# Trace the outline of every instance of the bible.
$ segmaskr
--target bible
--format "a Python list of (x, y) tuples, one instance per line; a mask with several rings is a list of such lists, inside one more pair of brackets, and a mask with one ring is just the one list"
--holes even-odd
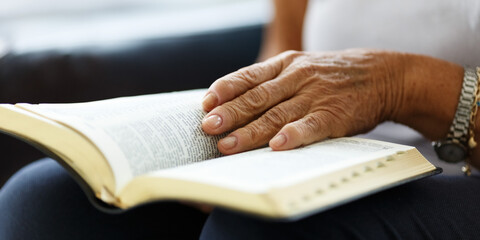
[(83, 103), (49, 104), (0, 104), (0, 131), (32, 144), (64, 166), (80, 184), (93, 203), (101, 209), (112, 212), (121, 211), (161, 200), (188, 201), (222, 207), (268, 218), (283, 219), (294, 219), (310, 215), (382, 190), (437, 173), (441, 171), (430, 163), (413, 147), (391, 143), (351, 137), (331, 139), (287, 151), (274, 151), (268, 147), (223, 157), (217, 149), (217, 141), (226, 135), (214, 136), (206, 135), (199, 126), (205, 113), (200, 106), (205, 89), (186, 91), (117, 98)]

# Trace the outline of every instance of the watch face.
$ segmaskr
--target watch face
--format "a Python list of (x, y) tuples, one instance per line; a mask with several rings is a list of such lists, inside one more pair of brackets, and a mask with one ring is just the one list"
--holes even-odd
[(447, 162), (455, 163), (463, 161), (466, 157), (467, 155), (467, 151), (464, 147), (459, 144), (451, 143), (443, 143), (436, 147), (436, 151), (439, 158)]

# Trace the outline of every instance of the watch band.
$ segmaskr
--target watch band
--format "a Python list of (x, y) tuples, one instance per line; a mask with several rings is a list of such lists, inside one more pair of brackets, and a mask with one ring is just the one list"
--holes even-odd
[(471, 67), (465, 67), (464, 73), (464, 77), (460, 96), (455, 115), (447, 138), (457, 139), (461, 143), (466, 146), (467, 146), (469, 125), (472, 106), (474, 103), (476, 93), (478, 84), (478, 78), (476, 73), (476, 69)]

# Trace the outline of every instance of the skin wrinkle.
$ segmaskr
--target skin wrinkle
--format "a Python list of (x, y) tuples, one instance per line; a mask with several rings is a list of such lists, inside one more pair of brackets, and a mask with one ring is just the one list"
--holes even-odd
[[(219, 88), (223, 90), (222, 92), (228, 92), (229, 98), (225, 99), (218, 99), (218, 105), (229, 101), (241, 95), (247, 91), (255, 87), (259, 84), (270, 79), (265, 79), (264, 75), (272, 75), (274, 79), (280, 74), (281, 70), (282, 62), (277, 60), (276, 63), (278, 64), (273, 64), (275, 57), (266, 62), (257, 63), (249, 67), (242, 68), (219, 79), (213, 83), (208, 92), (212, 91), (212, 89)], [(260, 75), (254, 78), (249, 78), (245, 76), (249, 75), (242, 73), (252, 67), (256, 69)], [(280, 65), (280, 69), (278, 69), (277, 65)], [(217, 92), (217, 96), (222, 95)]]
[(225, 105), (218, 107), (220, 108), (224, 108), (224, 110), (222, 111), (218, 110), (223, 113), (223, 119), (224, 123), (222, 124), (225, 124), (225, 119), (229, 119), (231, 123), (232, 122), (241, 125), (242, 123), (245, 124), (251, 119), (240, 118), (240, 111), (236, 111), (234, 110), (235, 106), (232, 106), (232, 104), (229, 105)]
[[(402, 77), (399, 77), (397, 73), (390, 68), (389, 69), (389, 64), (385, 58), (380, 58), (382, 64), (378, 68), (380, 69), (377, 71), (383, 71), (386, 78), (383, 82), (385, 83), (381, 91), (377, 90), (379, 93), (383, 93), (383, 98), (385, 101), (381, 103), (381, 107), (379, 110), (379, 121), (381, 122), (387, 120), (392, 120), (396, 114), (396, 113), (400, 106), (403, 93), (403, 87), (394, 86), (390, 86), (396, 82), (398, 84), (399, 80), (395, 81), (395, 79), (402, 79)], [(392, 96), (394, 92), (398, 92), (398, 90), (402, 91), (396, 97)], [(401, 66), (400, 64), (396, 66)], [(392, 90), (395, 89), (395, 91)]]
[[(304, 94), (300, 93), (296, 95), (295, 96), (292, 100), (292, 102), (291, 104), (295, 106), (296, 109), (301, 109), (302, 115), (304, 115), (311, 111), (310, 110), (312, 105), (311, 101), (308, 101), (308, 97)], [(296, 120), (299, 118), (295, 119)]]
[[(339, 116), (344, 115), (351, 119), (353, 119), (356, 117), (354, 112), (344, 111), (344, 109), (347, 109), (348, 102), (358, 102), (353, 100), (358, 98), (361, 93), (357, 90), (360, 85), (351, 84), (349, 83), (340, 82), (337, 84), (343, 85), (354, 88), (356, 90), (348, 92), (345, 99), (334, 99), (327, 102), (321, 102), (315, 105), (324, 106), (328, 106), (328, 108), (322, 108), (314, 109), (310, 112), (323, 111), (329, 111), (332, 116), (336, 116), (337, 120), (338, 119), (342, 118)], [(321, 95), (328, 95), (327, 99), (336, 96), (336, 87), (325, 86), (321, 92), (324, 93)], [(351, 134), (364, 130), (363, 128), (359, 130), (354, 130)], [(362, 80), (362, 86), (366, 86), (365, 81)], [(362, 106), (358, 106), (360, 107), (354, 108), (357, 110), (361, 110)], [(329, 108), (333, 108), (333, 110), (327, 110)], [(332, 83), (336, 83), (334, 80)], [(356, 126), (355, 129), (359, 129)], [(363, 117), (362, 119), (367, 119)]]
[(281, 74), (284, 69), (288, 64), (285, 64), (285, 59), (280, 57), (283, 55), (281, 54), (278, 55), (267, 60), (268, 61), (266, 61), (262, 63), (267, 64), (273, 69), (275, 75), (272, 79), (276, 78)]
[[(255, 144), (255, 140), (257, 139), (261, 139), (269, 137), (261, 134), (263, 133), (261, 132), (268, 132), (263, 129), (269, 126), (262, 125), (262, 126), (256, 128), (248, 127), (248, 126), (240, 130), (244, 130), (241, 132), (247, 136), (247, 140), (246, 143), (250, 145), (248, 146), (254, 146)], [(259, 135), (260, 137), (260, 138), (258, 137)]]
[[(246, 112), (250, 111), (255, 113), (260, 112), (267, 108), (269, 103), (271, 102), (273, 97), (270, 89), (263, 84), (260, 85), (253, 89), (248, 90), (247, 92), (242, 95), (238, 97), (238, 103), (232, 103), (239, 111)], [(246, 115), (248, 114), (243, 114)]]
[[(255, 86), (259, 81), (257, 80), (262, 78), (259, 78), (257, 73), (255, 72), (259, 71), (259, 66), (257, 66), (257, 67), (241, 69), (242, 70), (238, 71), (237, 78), (242, 80), (248, 82), (248, 85), (253, 86)], [(261, 73), (260, 74), (261, 76)]]
[[(367, 86), (366, 82), (374, 82), (372, 81), (367, 81), (363, 76), (368, 71), (365, 71), (361, 68), (350, 68), (348, 69), (344, 69), (339, 72), (341, 72), (347, 76), (351, 75), (355, 76), (351, 78), (349, 77), (343, 77), (344, 79), (346, 78), (346, 81), (340, 81), (340, 83), (345, 85), (351, 87), (351, 85), (353, 85), (356, 93), (358, 94), (359, 88), (363, 86), (363, 87)], [(364, 58), (361, 60), (366, 61), (372, 61), (372, 58), (368, 57), (370, 58)], [(351, 83), (350, 79), (355, 79), (355, 80), (354, 84)], [(337, 76), (343, 74), (333, 74)], [(348, 115), (348, 111), (347, 113), (343, 113), (343, 114)], [(347, 96), (351, 96), (350, 94), (347, 94)], [(347, 65), (352, 65), (350, 64), (344, 64)]]
[[(402, 111), (406, 111), (408, 109), (406, 101), (405, 101), (408, 91), (410, 91), (407, 85), (406, 74), (405, 76), (406, 71), (407, 59), (406, 54), (397, 54), (399, 63), (398, 64), (399, 68), (396, 69), (396, 74), (390, 75), (391, 78), (389, 82), (393, 85), (390, 89), (395, 89), (397, 93), (396, 98), (396, 105), (393, 107), (390, 119), (389, 120), (395, 121), (398, 117)], [(395, 83), (393, 75), (398, 79)]]
[[(294, 99), (291, 101), (283, 102), (271, 109), (266, 112), (256, 120), (251, 123), (245, 127), (248, 137), (251, 140), (246, 142), (252, 142), (258, 135), (256, 132), (270, 133), (262, 137), (267, 141), (271, 138), (277, 133), (276, 129), (280, 129), (285, 123), (289, 123), (297, 120), (307, 112), (307, 109), (305, 105), (298, 103), (300, 99)], [(298, 111), (292, 116), (292, 111), (288, 111), (284, 109), (294, 109)], [(251, 145), (256, 147), (265, 145), (256, 143)], [(276, 111), (282, 111), (277, 113), (277, 117), (273, 117), (272, 114)], [(254, 129), (260, 129), (257, 131)], [(297, 106), (299, 107), (292, 107)]]
[[(242, 89), (242, 92), (252, 88), (248, 85), (251, 84), (249, 81), (241, 79), (240, 77), (234, 76), (236, 77), (232, 77), (232, 79), (227, 79), (225, 82), (226, 85), (225, 86), (230, 90), (228, 91), (233, 93), (236, 92), (237, 89), (240, 88)], [(237, 96), (239, 95), (235, 95), (235, 97)], [(242, 86), (239, 86), (240, 85)]]
[(265, 94), (278, 98), (279, 100), (274, 101), (273, 100), (271, 105), (274, 106), (280, 102), (282, 102), (292, 97), (295, 93), (292, 89), (293, 88), (292, 86), (288, 86), (288, 81), (286, 81), (287, 77), (280, 77), (267, 81), (262, 84), (265, 89)]
[(298, 122), (300, 124), (296, 124), (295, 123), (294, 128), (297, 132), (296, 131), (295, 137), (303, 137), (299, 143), (298, 145), (301, 146), (305, 144), (312, 136), (317, 134), (322, 130), (324, 131), (329, 129), (322, 129), (322, 126), (326, 126), (325, 125), (319, 118), (315, 116), (316, 115), (311, 113), (309, 114), (308, 114)]
[(314, 73), (313, 75), (309, 76), (303, 76), (299, 74), (294, 75), (295, 77), (295, 79), (293, 80), (295, 84), (294, 85), (294, 92), (297, 94), (302, 93), (304, 89), (305, 90), (307, 85), (314, 82), (318, 77), (318, 73)]
[(318, 70), (318, 66), (313, 62), (307, 61), (302, 61), (298, 59), (296, 59), (289, 68), (294, 70), (293, 71), (299, 72), (298, 73), (298, 75), (303, 77), (308, 76), (315, 76)]
[[(233, 118), (234, 126), (238, 127), (244, 125), (249, 122), (253, 120), (257, 119), (259, 114), (268, 112), (268, 109), (279, 102), (285, 101), (289, 96), (295, 93), (292, 91), (286, 91), (285, 88), (280, 87), (281, 83), (277, 83), (273, 80), (271, 81), (263, 83), (256, 88), (248, 91), (244, 94), (238, 97), (238, 101), (226, 103), (224, 106), (226, 107), (225, 111), (229, 112)], [(285, 96), (283, 99), (271, 101), (272, 96)], [(240, 116), (245, 116), (243, 118)]]
[[(347, 93), (347, 98), (353, 98), (353, 93), (358, 99), (359, 93), (359, 88), (367, 86), (367, 82), (366, 78), (358, 78), (358, 75), (365, 75), (366, 71), (361, 68), (347, 68), (347, 71), (344, 70), (329, 72), (332, 71), (330, 66), (326, 70), (327, 74), (322, 73), (318, 73), (320, 70), (310, 70), (305, 72), (313, 72), (317, 75), (321, 75), (323, 82), (325, 86), (321, 90), (317, 89), (325, 99), (326, 98), (336, 95), (336, 89), (349, 88), (353, 85), (354, 91)], [(341, 99), (338, 99), (336, 103), (332, 103), (316, 104), (319, 105), (325, 105), (335, 110), (330, 110), (327, 108), (322, 109), (329, 112), (331, 116), (335, 116), (336, 119), (343, 119), (339, 116), (343, 114), (349, 118), (354, 119), (355, 116), (347, 111), (344, 111), (345, 107), (344, 106), (336, 107), (335, 106), (343, 102)], [(338, 61), (336, 60), (332, 62), (339, 63), (346, 66), (353, 65), (348, 61)], [(364, 130), (361, 127), (355, 126), (353, 132), (358, 132)], [(371, 61), (373, 58), (364, 58), (363, 60)], [(306, 86), (300, 86), (300, 88), (305, 87), (308, 89), (308, 80)], [(351, 79), (355, 79), (354, 85), (351, 83)], [(321, 66), (326, 66), (318, 63), (316, 67)], [(311, 78), (309, 80), (313, 81), (317, 79)], [(350, 77), (349, 75), (354, 75), (354, 77)], [(318, 111), (319, 110), (314, 110), (310, 112)], [(332, 86), (326, 84), (331, 83)], [(342, 68), (342, 66), (338, 67), (335, 68)], [(347, 105), (345, 102), (343, 105)], [(360, 119), (366, 119), (365, 117)], [(337, 135), (343, 135), (341, 133)]]
[(249, 147), (257, 147), (262, 146), (253, 141), (256, 139), (266, 140), (272, 137), (273, 136), (263, 134), (261, 133), (268, 132), (265, 128), (269, 127), (267, 126), (261, 126), (256, 128), (248, 127), (243, 128), (239, 133), (241, 133), (247, 136), (245, 142), (245, 144)]
[[(328, 127), (332, 130), (330, 130), (330, 135), (326, 136), (322, 138), (329, 137), (338, 137), (346, 135), (348, 133), (344, 130), (347, 129), (343, 121), (342, 120), (341, 122), (342, 116), (348, 115), (346, 111), (344, 111), (342, 107), (337, 105), (340, 105), (338, 104), (332, 104), (327, 106), (329, 108), (325, 107), (317, 112), (321, 113), (325, 116), (323, 117), (329, 119), (329, 121), (324, 125)], [(329, 127), (333, 125), (327, 123), (335, 122), (340, 125), (343, 125), (343, 127)], [(354, 127), (354, 129), (353, 130), (358, 128)], [(322, 139), (318, 139), (316, 140), (320, 140)]]
[[(279, 129), (280, 128), (286, 123), (290, 122), (291, 120), (289, 116), (292, 116), (292, 112), (296, 111), (296, 113), (298, 113), (298, 110), (292, 108), (292, 110), (288, 111), (287, 111), (280, 107), (276, 107), (274, 108), (273, 108), (268, 111), (263, 115), (265, 119), (264, 121), (268, 124), (268, 123), (272, 125), (275, 129)], [(295, 116), (300, 114), (293, 114)]]

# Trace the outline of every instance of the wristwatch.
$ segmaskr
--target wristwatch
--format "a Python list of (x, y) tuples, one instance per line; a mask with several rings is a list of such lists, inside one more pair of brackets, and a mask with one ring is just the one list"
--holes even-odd
[(450, 163), (455, 163), (463, 161), (468, 157), (469, 150), (468, 147), (468, 135), (472, 105), (474, 104), (478, 83), (478, 79), (475, 68), (465, 67), (462, 88), (459, 100), (454, 118), (448, 134), (445, 139), (433, 143), (434, 149), (440, 159)]

